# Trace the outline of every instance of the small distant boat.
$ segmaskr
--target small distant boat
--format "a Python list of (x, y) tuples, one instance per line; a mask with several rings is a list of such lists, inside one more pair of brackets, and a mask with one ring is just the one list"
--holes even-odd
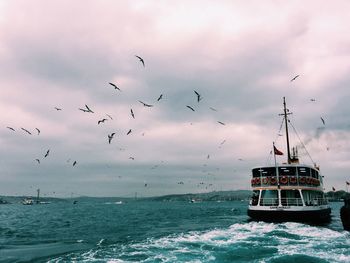
[(253, 194), (248, 209), (248, 215), (254, 220), (278, 222), (294, 221), (316, 223), (324, 223), (330, 221), (330, 217), (331, 209), (325, 196), (324, 191), (323, 176), (321, 175), (319, 167), (315, 164), (311, 165), (299, 164), (299, 159), (297, 153), (297, 149), (293, 147), (293, 153), (291, 156), (289, 147), (288, 126), (291, 122), (288, 118), (289, 112), (286, 107), (285, 98), (283, 97), (284, 113), (283, 113), (286, 132), (287, 148), (287, 163), (277, 164), (275, 155), (284, 155), (273, 145), (273, 152), (275, 159), (275, 165), (254, 167), (252, 171), (251, 185), (253, 189)]
[(33, 205), (34, 204), (34, 200), (30, 198), (26, 198), (22, 200), (22, 204), (25, 205)]
[(121, 201), (117, 201), (113, 204), (118, 204), (119, 205), (124, 203)]

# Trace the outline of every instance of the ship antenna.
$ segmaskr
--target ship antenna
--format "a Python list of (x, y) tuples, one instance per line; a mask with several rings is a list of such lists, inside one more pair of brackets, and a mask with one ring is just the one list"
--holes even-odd
[(286, 107), (285, 97), (283, 97), (283, 99), (284, 113), (279, 115), (283, 115), (285, 120), (286, 136), (287, 143), (287, 147), (288, 161), (287, 159), (288, 164), (291, 164), (291, 159), (290, 150), (289, 141), (288, 124), (289, 120), (288, 119), (288, 115), (293, 114), (291, 113), (290, 113), (288, 109)]

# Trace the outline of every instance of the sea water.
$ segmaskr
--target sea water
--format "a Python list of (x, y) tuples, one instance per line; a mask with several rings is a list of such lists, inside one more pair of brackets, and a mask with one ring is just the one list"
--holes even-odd
[(20, 204), (0, 205), (0, 262), (350, 262), (350, 233), (343, 230), (339, 216), (340, 203), (332, 203), (332, 222), (324, 226), (315, 226), (299, 223), (270, 223), (250, 221), (246, 214), (247, 202), (203, 202), (191, 203), (187, 202), (135, 201), (123, 202), (113, 199), (100, 199), (96, 198), (78, 202), (75, 206), (71, 201), (55, 202), (45, 205), (24, 206)]

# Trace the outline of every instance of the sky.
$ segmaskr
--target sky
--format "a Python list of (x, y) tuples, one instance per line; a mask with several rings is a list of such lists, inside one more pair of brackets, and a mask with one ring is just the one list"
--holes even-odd
[[(346, 190), (345, 182), (350, 180), (350, 88), (350, 66), (349, 1), (100, 1), (84, 0), (70, 1), (2, 0), (0, 7), (0, 195), (34, 195), (39, 187), (45, 196), (119, 196), (124, 197), (192, 193), (226, 190), (249, 190), (251, 169), (256, 166), (272, 164), (270, 153), (273, 141), (282, 152), (286, 152), (284, 129), (280, 131), (283, 96), (291, 113), (290, 119), (298, 134), (291, 133), (291, 146), (305, 144), (309, 157), (304, 148), (299, 147), (300, 160), (307, 164), (318, 163), (324, 178), (326, 190)], [(94, 113), (80, 111), (87, 105)], [(277, 158), (278, 163), (285, 162), (286, 156)], [(116, 133), (109, 145), (107, 136)], [(144, 59), (144, 67), (136, 55)], [(115, 89), (110, 83), (115, 83), (120, 90)], [(140, 101), (154, 106), (145, 107)], [(201, 95), (199, 103), (195, 91)]]

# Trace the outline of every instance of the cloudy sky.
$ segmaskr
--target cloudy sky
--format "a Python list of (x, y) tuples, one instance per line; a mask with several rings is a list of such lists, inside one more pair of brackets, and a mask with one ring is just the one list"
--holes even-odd
[[(320, 167), (325, 179), (326, 189), (345, 189), (345, 180), (349, 181), (350, 157), (350, 50), (349, 17), (350, 3), (346, 1), (248, 1), (33, 1), (0, 1), (0, 195), (17, 195), (34, 194), (38, 187), (45, 195), (58, 196), (83, 195), (100, 196), (142, 196), (221, 190), (250, 189), (250, 172), (252, 167), (269, 164), (272, 141), (281, 151), (286, 151), (284, 138), (278, 135), (281, 122), (282, 102), (284, 95), (292, 115), (291, 120), (312, 158)], [(303, 148), (299, 148), (300, 157), (303, 162), (313, 164)], [(291, 134), (292, 145), (300, 145), (298, 136)], [(87, 104), (94, 113), (88, 113), (78, 110)], [(107, 136), (112, 133), (116, 134), (109, 145)], [(145, 108), (138, 100), (155, 106)], [(114, 89), (108, 82), (115, 83), (121, 91)], [(143, 57), (145, 68), (135, 56)], [(202, 98), (198, 104), (195, 90)], [(105, 118), (105, 122), (98, 125), (97, 121)], [(279, 157), (278, 161), (283, 162), (286, 157)], [(136, 118), (129, 113), (132, 108)], [(28, 129), (31, 135), (20, 128)]]

